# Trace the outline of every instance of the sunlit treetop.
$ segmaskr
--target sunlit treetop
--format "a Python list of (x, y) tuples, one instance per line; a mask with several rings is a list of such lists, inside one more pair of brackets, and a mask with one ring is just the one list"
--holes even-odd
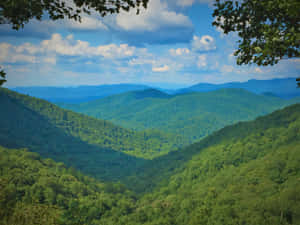
[(48, 15), (52, 20), (56, 20), (65, 18), (72, 19), (76, 21), (81, 21), (81, 17), (82, 13), (90, 14), (92, 10), (98, 12), (101, 16), (105, 16), (108, 14), (112, 14), (119, 13), (121, 10), (128, 11), (135, 8), (137, 13), (139, 13), (141, 7), (146, 8), (149, 0), (0, 0), (0, 24), (11, 24), (13, 29), (17, 30), (21, 28), (32, 19), (42, 20), (43, 15)]

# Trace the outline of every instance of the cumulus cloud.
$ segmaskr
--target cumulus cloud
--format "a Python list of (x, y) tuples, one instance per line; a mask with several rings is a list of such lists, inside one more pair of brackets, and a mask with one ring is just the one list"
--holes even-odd
[(0, 62), (3, 63), (14, 63), (18, 62), (27, 63), (34, 63), (37, 61), (35, 56), (24, 54), (18, 52), (18, 48), (10, 44), (6, 43), (1, 43), (0, 46), (1, 51), (0, 52)]
[(178, 48), (176, 49), (170, 49), (169, 51), (172, 56), (179, 56), (186, 55), (190, 54), (190, 50), (187, 48)]
[[(176, 0), (175, 2), (176, 6), (183, 7), (189, 7), (196, 3), (207, 4), (210, 6), (212, 6), (212, 4), (216, 1), (214, 0)], [(170, 3), (171, 4), (175, 1), (173, 0), (168, 0)]]
[(193, 5), (195, 1), (196, 0), (177, 0), (176, 4), (177, 2), (177, 5), (182, 6), (184, 7)]
[(198, 68), (203, 68), (207, 66), (207, 56), (205, 55), (199, 55), (197, 60), (197, 64)]
[(165, 66), (157, 67), (153, 67), (152, 70), (154, 72), (166, 72), (170, 70), (170, 69), (168, 65), (163, 65)]
[(156, 44), (177, 43), (189, 42), (192, 38), (194, 31), (193, 25), (189, 17), (180, 12), (176, 9), (169, 7), (171, 3), (164, 0), (150, 0), (147, 9), (142, 8), (140, 14), (136, 16), (136, 11), (132, 10), (129, 12), (122, 11), (118, 14), (110, 15), (103, 18), (96, 12), (92, 10), (91, 15), (82, 14), (82, 23), (67, 19), (54, 21), (50, 20), (45, 20), (41, 21), (33, 20), (26, 24), (24, 29), (17, 31), (12, 30), (9, 25), (4, 25), (0, 26), (0, 31), (1, 35), (11, 35), (17, 37), (25, 37), (23, 36), (37, 37), (41, 39), (49, 38), (51, 34), (66, 30), (74, 32), (87, 32), (85, 31), (101, 32), (101, 35), (107, 38), (117, 38), (135, 46), (154, 43)]
[(188, 42), (191, 40), (194, 30), (193, 25), (188, 16), (185, 15), (169, 8), (168, 4), (164, 1), (160, 0), (150, 0), (147, 9), (141, 9), (140, 15), (136, 15), (135, 11), (125, 12), (121, 12), (114, 17), (108, 22), (110, 26), (120, 38), (136, 45), (140, 44), (151, 43), (162, 44), (167, 43)]
[(129, 31), (154, 31), (159, 29), (159, 28), (171, 26), (173, 27), (180, 26), (184, 26), (191, 27), (192, 24), (188, 17), (180, 13), (177, 13), (173, 11), (169, 10), (167, 4), (162, 2), (159, 0), (150, 0), (149, 4), (147, 9), (142, 9), (138, 16), (134, 11), (127, 12), (123, 12), (119, 13), (116, 17), (116, 24), (122, 29)]
[(112, 44), (95, 46), (91, 46), (89, 42), (84, 41), (80, 40), (74, 40), (74, 38), (71, 34), (64, 38), (59, 34), (53, 34), (51, 39), (42, 41), (39, 45), (36, 46), (28, 43), (16, 47), (19, 53), (26, 52), (30, 54), (43, 53), (48, 53), (69, 56), (81, 56), (88, 57), (101, 56), (105, 58), (123, 58), (130, 57), (138, 53), (146, 52), (146, 49), (142, 48), (139, 49), (135, 47), (131, 46), (127, 44), (119, 44), (121, 45)]
[(194, 35), (193, 39), (191, 43), (192, 49), (195, 51), (208, 51), (215, 50), (216, 48), (216, 46), (214, 38), (208, 35), (205, 35), (201, 37)]
[[(50, 39), (44, 40), (37, 44), (28, 43), (24, 43), (20, 45), (14, 45), (7, 43), (0, 43), (0, 63), (5, 64), (14, 64), (18, 63), (25, 64), (31, 64), (56, 65), (58, 61), (60, 65), (70, 65), (70, 69), (83, 70), (87, 69), (84, 65), (89, 66), (90, 70), (92, 69), (99, 70), (100, 64), (102, 68), (113, 67), (113, 65), (119, 66), (136, 57), (146, 57), (148, 54), (147, 49), (134, 47), (127, 44), (112, 44), (93, 46), (88, 42), (80, 40), (75, 40), (73, 36), (62, 37), (60, 34), (53, 34)], [(85, 63), (93, 61), (94, 63), (87, 64)]]

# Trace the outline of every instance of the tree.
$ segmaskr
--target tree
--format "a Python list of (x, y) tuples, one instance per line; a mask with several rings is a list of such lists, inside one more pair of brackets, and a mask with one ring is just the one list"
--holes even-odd
[(1, 66), (0, 69), (0, 79), (1, 77), (0, 82), (0, 86), (7, 81), (5, 79), (6, 73), (4, 72), (5, 71), (1, 69)]
[[(234, 54), (237, 58), (237, 65), (256, 63), (255, 64), (264, 66), (277, 64), (279, 60), (285, 58), (300, 57), (300, 52), (299, 48), (300, 44), (300, 0), (234, 0), (226, 1), (216, 0), (213, 16), (217, 18), (212, 24), (220, 28), (227, 34), (230, 32), (237, 32), (241, 40), (238, 41), (239, 45)], [(300, 83), (297, 84), (300, 88)]]
[(111, 14), (118, 13), (122, 10), (128, 11), (133, 8), (137, 9), (138, 14), (141, 6), (146, 8), (149, 0), (36, 0), (32, 1), (26, 0), (1, 0), (0, 5), (0, 24), (11, 24), (12, 28), (17, 30), (21, 28), (32, 19), (42, 20), (44, 15), (48, 15), (50, 19), (55, 20), (66, 18), (75, 20), (76, 21), (81, 21), (81, 17), (82, 13), (90, 14), (93, 9), (102, 16), (106, 16), (107, 14)]

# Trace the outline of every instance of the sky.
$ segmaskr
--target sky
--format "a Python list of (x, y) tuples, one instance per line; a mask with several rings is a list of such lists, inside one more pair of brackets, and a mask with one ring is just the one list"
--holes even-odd
[(0, 25), (0, 65), (7, 74), (7, 80), (6, 87), (25, 86), (68, 86), (114, 84), (125, 83), (156, 85), (165, 88), (175, 88), (184, 87), (199, 83), (223, 83), (235, 81), (243, 82), (252, 79), (265, 79), (296, 77), (300, 75), (300, 58), (284, 59), (274, 66), (260, 67), (254, 65), (238, 66), (233, 53), (237, 46), (238, 36), (234, 33), (226, 35), (219, 29), (212, 26), (213, 0), (150, 0), (148, 7), (137, 16), (135, 10), (107, 16), (103, 18), (93, 11), (91, 15), (83, 15), (81, 23), (65, 19), (56, 21), (45, 19), (41, 21), (32, 20), (20, 31), (13, 31), (10, 25)]

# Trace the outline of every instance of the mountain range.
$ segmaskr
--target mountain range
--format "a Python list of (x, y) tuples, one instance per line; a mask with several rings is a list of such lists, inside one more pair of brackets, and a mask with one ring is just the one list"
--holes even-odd
[(126, 129), (115, 125), (109, 122), (82, 115), (74, 112), (62, 109), (44, 100), (39, 99), (16, 93), (7, 89), (0, 88), (0, 102), (1, 106), (0, 115), (0, 142), (2, 146), (10, 148), (28, 148), (32, 151), (39, 153), (42, 157), (51, 158), (57, 161), (63, 162), (67, 165), (78, 169), (92, 176), (106, 180), (115, 180), (123, 176), (130, 174), (135, 170), (137, 165), (148, 159), (176, 150), (185, 143), (183, 138), (178, 135), (168, 134), (156, 130), (138, 132)]
[(62, 103), (58, 105), (64, 108), (91, 116), (100, 119), (104, 119), (124, 127), (140, 131), (148, 129), (156, 129), (164, 132), (182, 136), (186, 141), (186, 143), (191, 143), (202, 138), (223, 127), (237, 122), (254, 119), (258, 116), (264, 115), (282, 107), (295, 103), (300, 102), (300, 98), (295, 98), (287, 100), (269, 95), (256, 94), (242, 89), (232, 89), (228, 88), (207, 92), (198, 92), (170, 95), (155, 89), (147, 89), (140, 91), (135, 91), (129, 92), (79, 104), (66, 104)]
[[(242, 122), (223, 128), (202, 140), (178, 151), (173, 151), (168, 154), (140, 164), (128, 179), (128, 187), (137, 189), (140, 194), (136, 194), (120, 184), (103, 182), (92, 179), (73, 169), (65, 166), (50, 159), (42, 159), (38, 154), (29, 152), (21, 149), (17, 150), (0, 147), (0, 191), (1, 223), (5, 225), (12, 224), (18, 225), (23, 224), (64, 224), (68, 225), (75, 224), (135, 225), (142, 224), (148, 225), (169, 224), (179, 225), (186, 224), (193, 225), (200, 224), (245, 224), (249, 225), (266, 224), (300, 224), (300, 194), (299, 190), (300, 180), (300, 104), (296, 104), (249, 122)], [(71, 152), (72, 148), (67, 148), (64, 153)], [(99, 167), (109, 165), (100, 163)], [(119, 179), (123, 183), (124, 177)]]
[(257, 94), (271, 93), (275, 96), (283, 98), (288, 98), (299, 97), (300, 95), (299, 89), (297, 87), (296, 78), (280, 78), (282, 79), (262, 80), (258, 80), (252, 79), (246, 82), (233, 82), (221, 84), (217, 84), (201, 83), (194, 85), (190, 87), (178, 90), (174, 93), (200, 92), (205, 92), (212, 91), (220, 89), (229, 88), (241, 88)]
[(75, 104), (85, 102), (131, 91), (145, 90), (151, 88), (158, 89), (168, 94), (177, 94), (193, 92), (207, 92), (227, 88), (241, 88), (257, 94), (269, 94), (283, 98), (291, 98), (300, 96), (300, 94), (296, 84), (295, 78), (280, 78), (282, 79), (260, 80), (255, 80), (253, 79), (246, 82), (234, 82), (219, 84), (200, 83), (186, 88), (171, 89), (161, 88), (157, 88), (157, 85), (152, 86), (151, 84), (147, 85), (137, 84), (116, 84), (108, 85), (88, 86), (66, 87), (38, 87), (40, 86), (32, 87), (16, 87), (10, 89), (12, 90), (24, 94), (43, 99), (55, 103), (68, 103)]
[(114, 85), (109, 85), (89, 86), (67, 87), (18, 87), (12, 88), (11, 90), (24, 94), (43, 99), (52, 102), (78, 103), (92, 100), (102, 98), (108, 96), (122, 93), (130, 91), (141, 90), (146, 89), (150, 87), (144, 85), (126, 84), (116, 84)]

